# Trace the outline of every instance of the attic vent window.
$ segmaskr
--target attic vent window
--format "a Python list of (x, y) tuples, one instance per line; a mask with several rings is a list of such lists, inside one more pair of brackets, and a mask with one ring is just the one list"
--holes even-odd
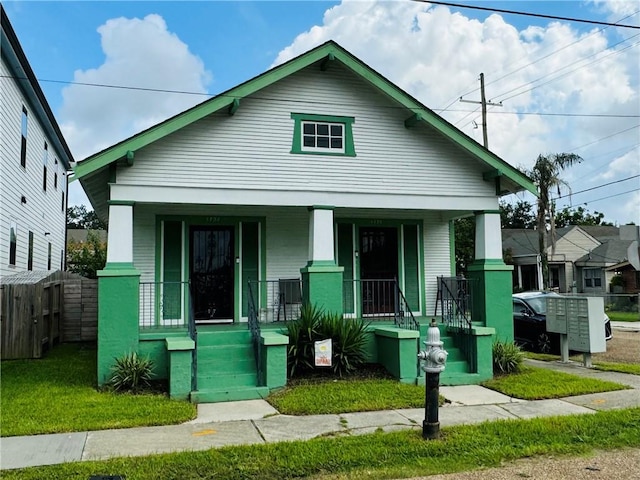
[(292, 113), (291, 117), (295, 122), (291, 153), (300, 154), (315, 154), (328, 155), (355, 156), (355, 151), (352, 132), (353, 117), (344, 117), (309, 114)]

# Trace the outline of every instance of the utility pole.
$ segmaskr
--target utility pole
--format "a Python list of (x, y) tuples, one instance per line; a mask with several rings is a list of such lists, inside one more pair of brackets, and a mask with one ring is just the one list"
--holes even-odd
[(465, 100), (460, 97), (459, 101), (466, 103), (480, 104), (482, 108), (482, 121), (483, 133), (484, 147), (488, 149), (489, 148), (488, 144), (487, 121), (487, 111), (486, 109), (487, 105), (492, 106), (498, 106), (503, 107), (502, 102), (497, 103), (487, 102), (485, 95), (484, 78), (484, 74), (480, 72), (480, 81), (481, 97), (481, 101), (475, 101)]

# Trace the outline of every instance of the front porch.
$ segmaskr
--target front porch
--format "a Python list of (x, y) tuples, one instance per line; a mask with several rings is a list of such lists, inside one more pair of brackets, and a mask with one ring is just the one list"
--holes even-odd
[[(139, 352), (154, 359), (158, 375), (169, 379), (171, 397), (188, 398), (197, 403), (263, 398), (273, 389), (283, 387), (287, 381), (287, 323), (298, 319), (306, 284), (300, 279), (281, 280), (249, 283), (249, 317), (247, 322), (209, 323), (198, 319), (190, 307), (191, 300), (189, 284), (140, 284), (141, 315)], [(378, 363), (401, 382), (423, 384), (425, 379), (416, 357), (431, 319), (436, 317), (444, 346), (449, 353), (446, 369), (441, 376), (442, 385), (475, 384), (492, 377), (491, 346), (494, 330), (471, 323), (471, 281), (459, 278), (440, 278), (443, 291), (439, 295), (437, 316), (414, 316), (395, 280), (345, 281), (342, 289), (356, 294), (343, 297), (344, 312), (365, 312), (359, 317), (367, 322), (366, 358), (368, 363)], [(185, 298), (187, 316), (182, 321), (176, 321), (176, 300)], [(359, 318), (353, 313), (346, 313), (346, 318)]]

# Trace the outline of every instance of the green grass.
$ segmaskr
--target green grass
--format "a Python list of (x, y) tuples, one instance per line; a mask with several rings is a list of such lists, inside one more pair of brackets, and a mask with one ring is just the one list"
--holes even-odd
[[(623, 363), (600, 361), (593, 361), (593, 368), (598, 370), (623, 373), (636, 375), (640, 375), (640, 364)], [(557, 361), (561, 358), (556, 355), (525, 352), (525, 357), (536, 360), (548, 362), (553, 361)], [(582, 362), (582, 355), (571, 357), (571, 359)]]
[(640, 321), (640, 313), (636, 312), (624, 312), (608, 311), (607, 314), (611, 321), (634, 322)]
[(425, 386), (404, 384), (392, 379), (355, 379), (295, 380), (282, 390), (270, 395), (266, 400), (282, 414), (297, 415), (334, 414), (363, 411), (372, 411), (405, 408), (417, 408), (424, 407), (425, 401)]
[(249, 446), (226, 447), (207, 451), (166, 454), (135, 458), (120, 458), (103, 461), (82, 462), (1, 472), (4, 479), (43, 480), (86, 480), (91, 475), (125, 475), (127, 479), (143, 480), (163, 478), (186, 479), (215, 478), (234, 479), (287, 479), (305, 477), (321, 478), (334, 475), (344, 478), (402, 478), (463, 471), (485, 467), (499, 466), (504, 462), (530, 456), (571, 455), (584, 455), (596, 450), (608, 450), (640, 446), (640, 409), (616, 410), (587, 415), (490, 422), (477, 425), (443, 428), (440, 440), (423, 441), (420, 429), (381, 433)]
[(528, 400), (549, 399), (627, 389), (627, 386), (612, 382), (581, 377), (551, 370), (532, 367), (524, 367), (520, 373), (496, 377), (481, 384), (486, 387), (516, 398)]
[(0, 430), (2, 436), (26, 435), (172, 424), (180, 423), (196, 417), (196, 406), (187, 402), (170, 400), (166, 395), (158, 394), (133, 395), (99, 391), (95, 388), (96, 380), (96, 349), (92, 346), (77, 344), (65, 344), (55, 347), (44, 359), (2, 361), (1, 366), (2, 387), (0, 391), (0, 401), (2, 405), (2, 419)]

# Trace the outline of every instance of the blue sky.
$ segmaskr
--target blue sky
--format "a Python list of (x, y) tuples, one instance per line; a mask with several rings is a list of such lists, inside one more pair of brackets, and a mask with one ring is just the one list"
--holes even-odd
[[(574, 151), (586, 160), (563, 175), (575, 192), (592, 189), (572, 196), (573, 205), (603, 212), (609, 221), (640, 223), (640, 163), (639, 30), (602, 27), (432, 5), (400, 0), (393, 2), (356, 1), (262, 2), (2, 2), (37, 77), (58, 82), (40, 82), (77, 160), (210, 97), (203, 95), (166, 95), (65, 84), (74, 81), (217, 94), (332, 38), (481, 143), (483, 133), (473, 125), (480, 119), (472, 104), (457, 103), (456, 98), (479, 99), (477, 75), (485, 72), (488, 98), (504, 101), (504, 107), (489, 109), (489, 147), (513, 165), (530, 168), (539, 153)], [(636, 1), (593, 1), (470, 2), (477, 5), (596, 20), (640, 25), (640, 7)], [(73, 203), (87, 203), (76, 183), (69, 196)], [(570, 201), (565, 197), (558, 202), (560, 209)]]

